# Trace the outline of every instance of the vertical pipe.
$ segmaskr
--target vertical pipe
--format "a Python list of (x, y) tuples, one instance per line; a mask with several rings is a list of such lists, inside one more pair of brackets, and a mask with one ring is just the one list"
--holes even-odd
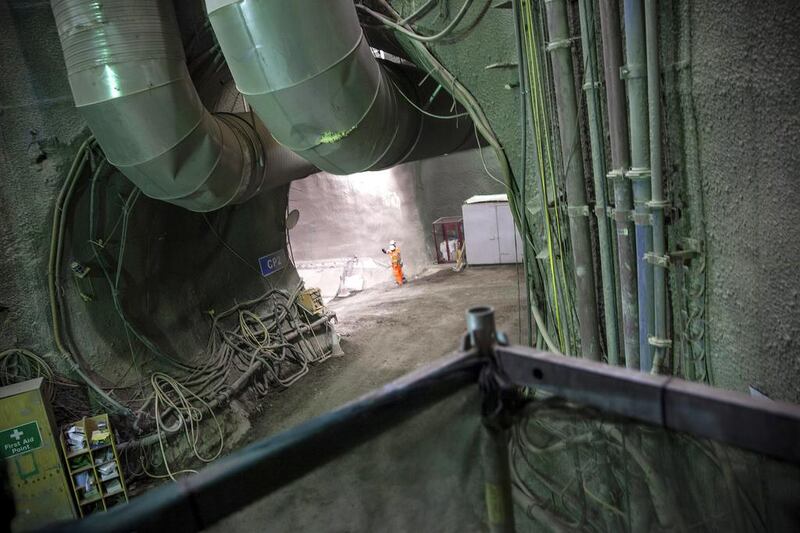
[(484, 423), (483, 428), (483, 436), (481, 446), (482, 461), (484, 476), (484, 496), (487, 509), (489, 531), (493, 533), (513, 533), (515, 529), (513, 509), (512, 484), (508, 449), (510, 437), (508, 429)]
[(482, 355), (489, 355), (496, 340), (496, 334), (494, 312), (493, 307), (483, 306), (477, 306), (469, 309), (466, 314), (466, 319), (467, 329), (472, 345), (476, 347)]
[(585, 178), (579, 132), (578, 111), (566, 8), (564, 0), (545, 0), (549, 41), (546, 49), (551, 53), (556, 104), (558, 113), (562, 156), (564, 166), (568, 207), (570, 233), (576, 280), (576, 303), (580, 334), (582, 356), (592, 360), (600, 360), (600, 343), (592, 255), (592, 246), (589, 229), (589, 210), (586, 197)]
[(653, 267), (645, 258), (652, 253), (653, 237), (648, 204), (651, 196), (649, 135), (646, 68), (646, 52), (644, 28), (643, 5), (642, 0), (624, 0), (624, 6), (626, 63), (621, 72), (627, 82), (631, 156), (631, 168), (626, 175), (632, 180), (634, 204), (634, 221), (636, 228), (636, 242), (638, 285), (639, 327), (640, 369), (648, 373), (652, 365), (652, 347), (649, 342), (649, 338), (654, 329), (653, 300)]
[(617, 366), (619, 362), (619, 344), (615, 279), (610, 221), (609, 222), (605, 180), (606, 170), (602, 125), (601, 106), (598, 93), (600, 85), (597, 70), (595, 22), (595, 15), (592, 0), (580, 0), (579, 5), (582, 51), (584, 66), (584, 89), (587, 95), (586, 101), (590, 135), (597, 223), (598, 231), (604, 310), (605, 331), (608, 363)]
[(652, 197), (648, 205), (653, 211), (652, 225), (653, 237), (653, 255), (656, 262), (654, 269), (653, 301), (654, 307), (654, 334), (651, 339), (654, 349), (652, 371), (657, 372), (666, 355), (666, 350), (670, 343), (666, 336), (666, 314), (667, 310), (666, 293), (666, 272), (667, 262), (665, 246), (664, 211), (667, 203), (664, 197), (663, 177), (661, 164), (662, 152), (660, 95), (661, 91), (658, 39), (658, 0), (645, 0), (646, 41), (647, 57), (650, 153)]
[[(501, 413), (495, 412), (493, 408), (487, 409), (486, 402), (494, 404), (497, 398), (491, 399), (484, 390), (484, 400), (483, 433), (481, 441), (481, 459), (484, 475), (484, 493), (487, 510), (489, 529), (492, 533), (513, 533), (515, 529), (514, 524), (511, 475), (509, 457), (509, 422)], [(493, 358), (494, 348), (497, 337), (495, 324), (494, 309), (487, 306), (471, 307), (466, 314), (467, 331), (472, 345), (477, 348), (480, 354), (488, 359)]]
[(612, 169), (608, 177), (612, 179), (615, 205), (614, 216), (616, 225), (623, 340), (626, 367), (639, 369), (639, 336), (637, 290), (637, 271), (634, 235), (634, 227), (631, 217), (633, 206), (632, 191), (630, 185), (623, 177), (630, 163), (627, 121), (625, 109), (625, 95), (620, 73), (622, 62), (622, 46), (618, 4), (617, 0), (599, 0), (599, 5), (603, 52), (603, 59), (610, 138), (611, 163)]

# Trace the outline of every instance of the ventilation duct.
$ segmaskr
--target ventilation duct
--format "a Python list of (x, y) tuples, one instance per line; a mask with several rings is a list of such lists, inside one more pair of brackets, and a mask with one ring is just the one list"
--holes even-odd
[(275, 143), (262, 127), (234, 115), (212, 115), (203, 107), (187, 70), (180, 35), (171, 2), (155, 0), (106, 0), (99, 2), (80, 0), (52, 0), (52, 6), (63, 50), (70, 84), (76, 104), (109, 160), (147, 195), (195, 211), (209, 211), (249, 199), (264, 186), (266, 175), (270, 173), (270, 187), (307, 175), (315, 169)]
[(468, 119), (442, 120), (425, 115), (420, 109), (434, 103), (428, 110), (437, 114), (452, 114), (450, 100), (444, 97), (435, 98), (436, 84), (431, 81), (419, 86), (424, 74), (414, 67), (377, 61), (364, 36), (352, 0), (298, 0), (286, 1), (242, 0), (205, 0), (209, 18), (239, 90), (266, 125), (276, 140), (323, 170), (337, 174), (344, 174), (390, 167), (402, 162), (440, 155), (475, 145), (472, 123)]

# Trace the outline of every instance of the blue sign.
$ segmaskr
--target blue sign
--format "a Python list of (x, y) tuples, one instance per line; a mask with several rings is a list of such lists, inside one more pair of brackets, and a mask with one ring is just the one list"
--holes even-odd
[(282, 250), (263, 256), (258, 259), (259, 266), (262, 276), (266, 277), (276, 272), (281, 270), (286, 266), (287, 260), (285, 250)]

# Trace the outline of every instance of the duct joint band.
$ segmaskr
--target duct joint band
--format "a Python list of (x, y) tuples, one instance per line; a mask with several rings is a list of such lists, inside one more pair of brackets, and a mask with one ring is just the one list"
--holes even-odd
[(670, 260), (670, 256), (665, 254), (663, 255), (658, 255), (653, 252), (646, 252), (644, 255), (644, 260), (648, 263), (658, 267), (665, 268), (669, 268)]

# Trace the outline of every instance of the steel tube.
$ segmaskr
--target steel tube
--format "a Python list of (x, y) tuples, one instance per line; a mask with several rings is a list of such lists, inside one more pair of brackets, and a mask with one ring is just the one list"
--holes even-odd
[(596, 54), (595, 11), (592, 0), (579, 0), (579, 14), (581, 30), (582, 54), (585, 68), (584, 73), (584, 88), (587, 96), (586, 101), (591, 148), (598, 237), (600, 242), (599, 251), (601, 271), (607, 358), (609, 364), (618, 365), (620, 360), (615, 273), (610, 221), (608, 215), (608, 209), (605, 178), (606, 174), (605, 151), (602, 128), (603, 120), (599, 93), (600, 87)]
[(616, 227), (623, 342), (626, 368), (639, 368), (639, 312), (637, 296), (637, 268), (635, 244), (635, 228), (632, 220), (633, 200), (631, 185), (623, 176), (630, 166), (629, 142), (626, 111), (626, 99), (624, 86), (620, 77), (620, 71), (622, 63), (622, 44), (618, 4), (616, 0), (600, 0), (599, 5), (603, 52), (603, 59), (610, 138), (611, 165), (612, 169), (608, 176), (612, 180), (614, 192), (614, 218)]
[(577, 99), (574, 83), (574, 72), (569, 42), (568, 19), (564, 0), (547, 0), (546, 5), (547, 24), (550, 42), (546, 48), (551, 52), (563, 165), (565, 176), (572, 250), (575, 267), (576, 303), (580, 334), (582, 356), (591, 360), (600, 360), (601, 355), (598, 314), (595, 289), (594, 272), (584, 169), (579, 130)]
[[(648, 206), (652, 209), (653, 255), (658, 259), (666, 259), (664, 210), (666, 206), (663, 183), (662, 165), (661, 106), (661, 88), (658, 34), (658, 0), (645, 0), (645, 7), (647, 64), (651, 176), (651, 200)], [(666, 325), (667, 304), (666, 291), (666, 265), (663, 261), (654, 267), (653, 277), (654, 333), (655, 340), (652, 371), (658, 372), (665, 357), (668, 343)]]
[(626, 112), (625, 91), (620, 75), (620, 70), (622, 63), (622, 45), (618, 3), (614, 0), (599, 0), (599, 7), (602, 39), (604, 72), (610, 139), (611, 164), (612, 170), (609, 174), (613, 184), (614, 194), (614, 217), (616, 228), (624, 359), (625, 367), (639, 369), (639, 313), (637, 297), (637, 272), (634, 225), (631, 218), (633, 207), (632, 189), (629, 182), (623, 178), (630, 164), (629, 143)]
[(626, 64), (623, 68), (623, 74), (627, 82), (631, 156), (631, 169), (626, 173), (632, 182), (636, 236), (636, 251), (638, 287), (640, 370), (650, 372), (652, 365), (652, 348), (649, 339), (654, 330), (653, 298), (654, 274), (652, 265), (644, 259), (653, 251), (653, 235), (648, 204), (651, 198), (649, 134), (646, 69), (646, 49), (642, 0), (625, 0), (624, 5)]

